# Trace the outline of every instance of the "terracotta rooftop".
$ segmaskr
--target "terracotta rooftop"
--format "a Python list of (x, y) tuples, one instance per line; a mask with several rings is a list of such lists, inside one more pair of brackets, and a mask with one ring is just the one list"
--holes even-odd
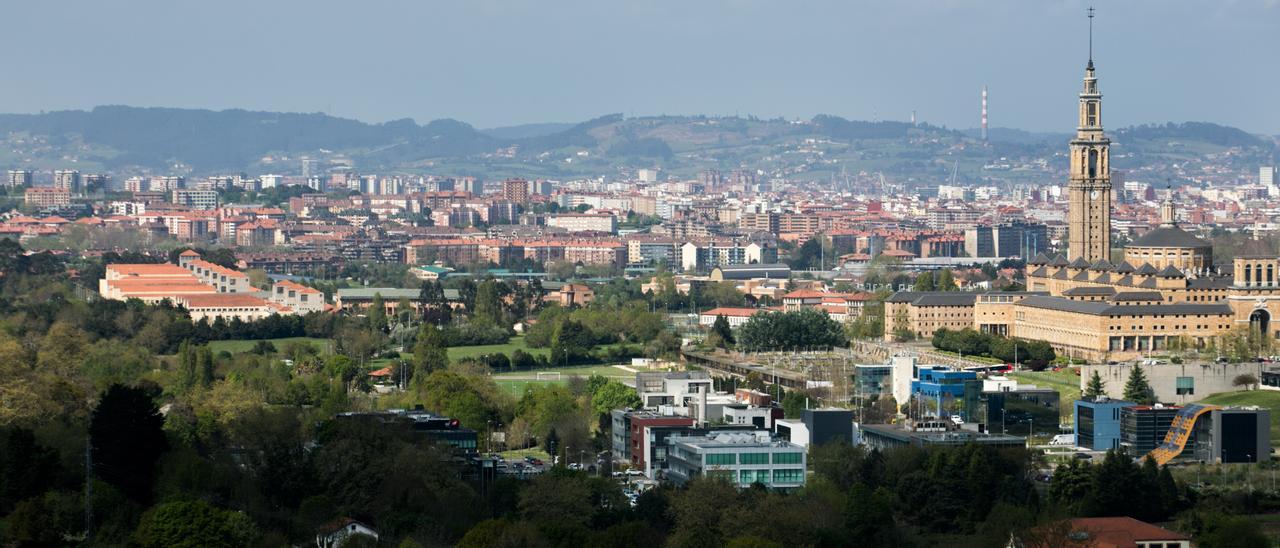
[(246, 294), (224, 293), (217, 293), (204, 295), (188, 295), (179, 297), (175, 299), (182, 302), (189, 308), (219, 308), (242, 307), (264, 307), (269, 306), (268, 302), (261, 298)]

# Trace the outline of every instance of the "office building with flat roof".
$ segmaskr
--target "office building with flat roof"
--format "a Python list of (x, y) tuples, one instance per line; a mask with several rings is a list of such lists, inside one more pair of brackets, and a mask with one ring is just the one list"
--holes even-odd
[(806, 452), (803, 447), (785, 441), (775, 440), (769, 432), (727, 432), (716, 431), (703, 436), (673, 438), (667, 477), (679, 485), (697, 477), (721, 478), (743, 488), (759, 483), (773, 489), (793, 489), (805, 486)]

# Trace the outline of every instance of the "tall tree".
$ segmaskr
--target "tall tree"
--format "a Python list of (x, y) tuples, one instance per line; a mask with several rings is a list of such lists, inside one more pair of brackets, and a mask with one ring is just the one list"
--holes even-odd
[(387, 323), (386, 311), (384, 299), (380, 292), (374, 294), (367, 315), (371, 329), (378, 331), (384, 331)]
[(415, 376), (420, 374), (424, 376), (434, 371), (444, 369), (449, 363), (447, 352), (444, 342), (443, 335), (440, 328), (425, 322), (419, 329), (413, 350), (413, 360), (415, 368)]
[(734, 339), (731, 328), (726, 317), (722, 315), (717, 315), (711, 329), (712, 332), (717, 334), (726, 345), (731, 345), (734, 343)]
[(496, 281), (492, 279), (486, 279), (477, 286), (474, 309), (472, 313), (472, 321), (479, 324), (503, 327), (502, 314), (502, 306)]
[(1150, 404), (1154, 402), (1154, 394), (1145, 374), (1140, 366), (1134, 366), (1132, 371), (1124, 387), (1123, 398), (1128, 401), (1143, 404)]
[(913, 288), (914, 291), (932, 291), (936, 290), (934, 275), (930, 272), (921, 272), (916, 278)]
[(100, 479), (117, 487), (132, 499), (144, 502), (150, 499), (156, 464), (161, 455), (169, 448), (163, 428), (164, 418), (149, 395), (141, 389), (116, 384), (109, 387), (92, 414), (89, 431), (92, 454), (93, 473)]
[(422, 283), (420, 288), (419, 299), (423, 307), (423, 321), (437, 325), (449, 324), (452, 318), (452, 310), (444, 294), (444, 288), (439, 281), (427, 280)]
[(943, 269), (938, 274), (937, 284), (937, 289), (943, 291), (953, 291), (958, 289), (955, 284), (954, 275), (951, 269)]
[(1092, 374), (1083, 395), (1085, 399), (1091, 400), (1095, 400), (1106, 394), (1105, 389), (1105, 382), (1101, 377), (1099, 372), (1095, 370)]

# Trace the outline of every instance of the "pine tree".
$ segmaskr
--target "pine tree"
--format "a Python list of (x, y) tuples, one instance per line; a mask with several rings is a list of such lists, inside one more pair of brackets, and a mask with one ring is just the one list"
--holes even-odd
[(726, 317), (722, 315), (717, 315), (716, 319), (712, 326), (712, 332), (718, 334), (721, 340), (728, 345), (732, 345), (734, 341), (733, 335), (729, 324)]
[(1101, 377), (1098, 371), (1095, 370), (1090, 379), (1083, 395), (1086, 400), (1096, 400), (1101, 396), (1105, 396), (1105, 382)]
[(1140, 367), (1135, 366), (1125, 385), (1123, 396), (1125, 400), (1136, 403), (1143, 404), (1150, 404), (1154, 402), (1153, 390), (1150, 386), (1145, 374)]

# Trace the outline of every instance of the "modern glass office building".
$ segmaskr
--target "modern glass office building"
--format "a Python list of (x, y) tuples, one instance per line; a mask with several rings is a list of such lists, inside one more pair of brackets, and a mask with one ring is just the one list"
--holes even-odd
[(758, 483), (774, 489), (793, 489), (805, 486), (806, 452), (802, 446), (773, 439), (769, 432), (712, 432), (705, 436), (672, 438), (672, 449), (668, 456), (669, 463), (668, 478), (677, 483), (683, 483), (700, 476), (722, 478), (743, 488)]

